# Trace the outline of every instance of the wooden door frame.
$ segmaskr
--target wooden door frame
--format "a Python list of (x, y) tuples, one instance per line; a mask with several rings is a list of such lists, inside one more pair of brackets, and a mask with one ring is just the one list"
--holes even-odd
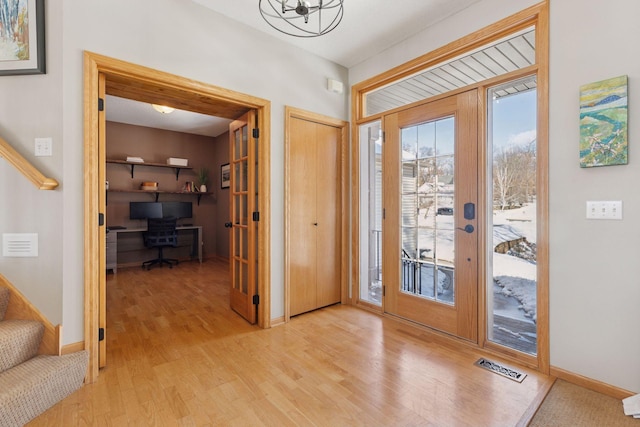
[[(550, 372), (549, 305), (549, 260), (548, 185), (549, 72), (548, 68), (549, 48), (549, 0), (544, 0), (536, 4), (403, 64), (354, 85), (351, 89), (352, 144), (351, 157), (351, 180), (352, 184), (351, 199), (351, 276), (353, 304), (382, 314), (383, 306), (375, 306), (359, 299), (360, 273), (359, 269), (360, 257), (360, 211), (365, 208), (360, 205), (360, 149), (359, 132), (360, 126), (379, 120), (383, 121), (385, 115), (393, 111), (367, 115), (364, 107), (366, 96), (368, 92), (456, 57), (526, 27), (536, 26), (536, 64), (459, 90), (465, 90), (475, 87), (484, 89), (500, 82), (533, 74), (537, 75), (537, 154), (538, 158), (537, 183), (537, 212), (538, 224), (537, 247), (538, 270), (537, 287), (537, 311), (538, 351), (536, 355), (525, 354), (491, 342), (487, 338), (486, 295), (488, 287), (486, 277), (486, 259), (482, 254), (479, 262), (478, 327), (478, 346), (491, 353), (513, 360), (547, 374)], [(486, 156), (486, 116), (486, 95), (483, 91), (481, 97), (479, 127), (481, 158)], [(476, 212), (484, 212), (486, 207), (480, 198)], [(399, 108), (403, 109), (426, 102), (419, 101)], [(486, 237), (481, 227), (478, 237), (483, 241)], [(481, 188), (486, 188), (487, 182), (480, 180)], [(482, 170), (481, 175), (486, 177), (486, 170)], [(456, 91), (440, 95), (448, 96)]]
[(285, 316), (284, 321), (288, 322), (290, 318), (290, 285), (289, 264), (291, 258), (289, 240), (292, 234), (289, 228), (291, 215), (290, 204), (290, 177), (291, 120), (295, 118), (315, 122), (320, 124), (339, 128), (341, 135), (338, 150), (340, 154), (341, 164), (338, 173), (340, 179), (341, 201), (340, 224), (341, 240), (340, 245), (342, 253), (340, 267), (341, 304), (349, 303), (348, 290), (348, 251), (349, 197), (348, 167), (349, 157), (349, 122), (285, 105), (285, 139), (284, 143), (285, 157), (285, 216), (284, 221), (285, 241), (284, 270)]
[(105, 165), (99, 151), (101, 140), (98, 127), (99, 122), (98, 109), (99, 80), (101, 75), (105, 77), (107, 94), (145, 102), (160, 104), (209, 115), (233, 119), (250, 110), (256, 110), (260, 129), (259, 154), (259, 203), (261, 212), (259, 232), (259, 286), (260, 304), (258, 310), (258, 325), (264, 329), (271, 326), (270, 242), (270, 140), (271, 106), (270, 101), (134, 64), (86, 51), (84, 56), (84, 242), (84, 347), (90, 352), (86, 381), (93, 382), (98, 378), (98, 343), (99, 333), (100, 275), (106, 274), (102, 268), (100, 242), (104, 242), (105, 228), (99, 226), (99, 206), (98, 195), (105, 192), (105, 181), (100, 179), (99, 170)]

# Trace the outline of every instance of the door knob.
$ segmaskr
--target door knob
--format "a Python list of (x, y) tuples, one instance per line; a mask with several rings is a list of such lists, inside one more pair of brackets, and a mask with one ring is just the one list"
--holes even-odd
[(231, 228), (232, 227), (232, 223), (231, 222), (227, 222), (223, 225), (227, 228)]
[(468, 224), (463, 228), (458, 227), (459, 230), (462, 230), (468, 233), (473, 233), (475, 229), (474, 229), (473, 225), (469, 224)]

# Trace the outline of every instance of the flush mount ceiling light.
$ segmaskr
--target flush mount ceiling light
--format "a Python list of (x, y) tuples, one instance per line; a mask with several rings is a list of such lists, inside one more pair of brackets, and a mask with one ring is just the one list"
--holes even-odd
[(174, 111), (175, 109), (171, 107), (160, 105), (155, 104), (151, 104), (154, 109), (158, 112), (164, 114), (168, 114)]
[(335, 29), (341, 21), (343, 16), (343, 0), (259, 0), (259, 8), (262, 16), (269, 25), (280, 32), (293, 36), (300, 37), (315, 37), (323, 35)]

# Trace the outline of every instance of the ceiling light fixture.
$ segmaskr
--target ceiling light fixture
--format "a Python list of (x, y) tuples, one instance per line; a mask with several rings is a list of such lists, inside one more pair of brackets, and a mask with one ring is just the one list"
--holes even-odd
[(151, 104), (154, 109), (158, 112), (164, 114), (168, 114), (174, 111), (175, 109), (171, 107), (155, 104)]
[[(343, 0), (259, 0), (259, 7), (261, 15), (269, 25), (280, 32), (297, 37), (315, 37), (323, 35), (335, 29), (341, 21), (343, 16)], [(291, 6), (286, 5), (291, 2)]]

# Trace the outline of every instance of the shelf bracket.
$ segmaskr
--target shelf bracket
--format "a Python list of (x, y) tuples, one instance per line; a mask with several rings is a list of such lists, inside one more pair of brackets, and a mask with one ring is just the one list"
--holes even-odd
[(199, 207), (200, 203), (200, 202), (202, 195), (200, 192), (197, 196), (197, 204)]
[(180, 168), (175, 168), (176, 170), (176, 180), (177, 182), (179, 178)]
[(157, 191), (155, 194), (155, 202), (158, 202), (159, 197), (159, 193)]
[(136, 165), (132, 164), (130, 165), (131, 167), (131, 177), (133, 180), (134, 176), (134, 166)]

